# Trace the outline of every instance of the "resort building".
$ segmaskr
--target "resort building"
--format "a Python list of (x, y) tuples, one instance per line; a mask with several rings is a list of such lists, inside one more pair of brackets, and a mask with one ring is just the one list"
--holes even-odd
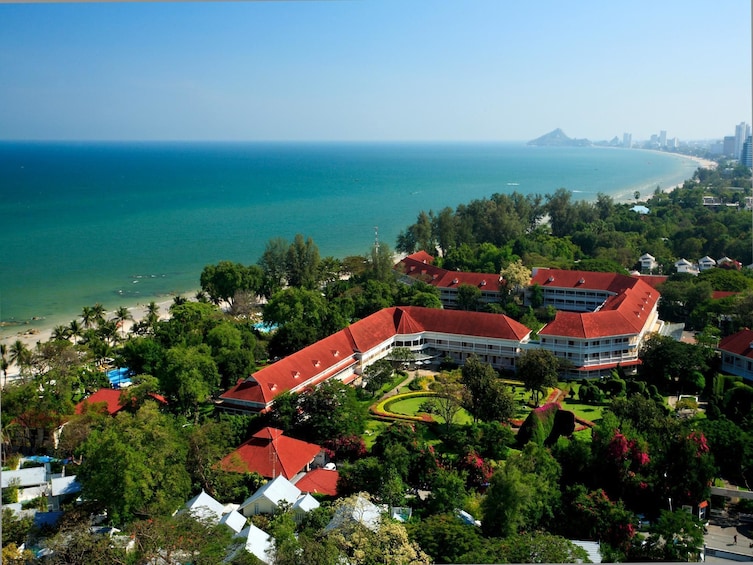
[(747, 380), (753, 380), (753, 330), (746, 329), (735, 334), (728, 336), (720, 341), (718, 348), (721, 354), (721, 370), (726, 373), (742, 377)]
[(699, 272), (699, 268), (698, 266), (683, 258), (674, 263), (675, 268), (678, 273), (688, 273), (696, 276)]
[(286, 436), (278, 428), (266, 427), (256, 433), (248, 440), (222, 459), (218, 464), (221, 469), (229, 472), (248, 473), (256, 472), (264, 478), (273, 479), (279, 476), (289, 479), (304, 471), (308, 471), (314, 466), (322, 466), (324, 462), (323, 450), (320, 446)]
[(568, 376), (582, 378), (596, 377), (606, 374), (619, 365), (625, 368), (634, 367), (639, 363), (638, 354), (641, 343), (651, 333), (660, 332), (663, 324), (658, 317), (657, 309), (659, 292), (641, 278), (619, 274), (551, 269), (535, 269), (526, 299), (530, 302), (537, 287), (543, 306), (553, 305), (558, 311), (554, 320), (539, 331), (540, 346), (550, 351), (570, 365)]
[(214, 524), (221, 524), (226, 526), (232, 530), (235, 534), (239, 533), (246, 525), (246, 518), (233, 508), (223, 505), (203, 490), (200, 493), (185, 503), (184, 507), (175, 514), (188, 513), (197, 520)]
[(500, 286), (504, 281), (501, 276), (488, 273), (477, 273), (446, 270), (433, 265), (434, 258), (424, 251), (420, 251), (403, 258), (394, 268), (403, 283), (412, 284), (417, 280), (438, 288), (440, 293), (440, 300), (444, 308), (452, 309), (457, 307), (458, 295), (458, 288), (463, 285), (475, 287), (481, 291), (480, 304), (496, 303), (501, 299)]
[(649, 273), (657, 268), (658, 264), (655, 257), (647, 253), (646, 253), (639, 258), (641, 266), (641, 272)]
[[(649, 333), (662, 331), (663, 324), (658, 318), (657, 307), (659, 295), (652, 277), (630, 276), (620, 274), (536, 268), (526, 295), (528, 305), (535, 297), (538, 304), (558, 309), (555, 319), (539, 331), (538, 340), (531, 341), (531, 329), (505, 315), (407, 306), (386, 308), (359, 321), (334, 334), (250, 375), (220, 396), (217, 407), (226, 411), (240, 413), (268, 412), (278, 394), (288, 391), (301, 393), (331, 379), (337, 379), (344, 383), (358, 382), (366, 368), (379, 359), (388, 358), (395, 347), (406, 347), (413, 353), (416, 363), (430, 364), (448, 358), (462, 365), (471, 354), (499, 370), (514, 370), (517, 358), (523, 350), (534, 347), (547, 349), (571, 365), (565, 377), (589, 378), (605, 375), (618, 366), (628, 368), (637, 366), (640, 346)], [(413, 254), (413, 258), (418, 261), (422, 254)]]
[(531, 329), (504, 315), (417, 307), (393, 307), (384, 309), (361, 320), (330, 336), (254, 373), (220, 396), (219, 407), (227, 411), (243, 413), (268, 411), (276, 396), (286, 391), (301, 392), (330, 379), (337, 379), (345, 383), (350, 383), (360, 378), (365, 368), (378, 360), (389, 356), (393, 347), (407, 347), (412, 351), (416, 360), (424, 362), (449, 357), (461, 364), (472, 354), (498, 369), (514, 369), (516, 356), (529, 340)]
[(295, 522), (300, 524), (306, 513), (319, 507), (319, 503), (309, 492), (303, 492), (284, 477), (278, 476), (261, 487), (240, 505), (239, 511), (244, 516), (248, 517), (261, 514), (276, 514), (286, 507), (291, 509)]
[(699, 271), (704, 271), (715, 267), (718, 263), (708, 255), (698, 260), (698, 267)]
[[(121, 403), (122, 397), (121, 398), (122, 390), (107, 388), (102, 388), (79, 402), (75, 407), (75, 414), (81, 414), (88, 410), (101, 410), (109, 415), (113, 416), (123, 410), (126, 406)], [(148, 395), (154, 400), (163, 405), (167, 405), (167, 400), (161, 395), (154, 393)]]
[(304, 474), (299, 474), (290, 481), (303, 492), (333, 497), (337, 497), (338, 493), (337, 486), (339, 479), (339, 474), (332, 463), (329, 463), (323, 467), (314, 469)]

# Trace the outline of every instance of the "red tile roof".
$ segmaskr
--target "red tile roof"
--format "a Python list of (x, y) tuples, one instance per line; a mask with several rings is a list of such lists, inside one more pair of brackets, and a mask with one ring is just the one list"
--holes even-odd
[[(609, 297), (598, 311), (582, 313), (559, 311), (556, 315), (555, 319), (541, 330), (538, 334), (586, 339), (620, 335), (629, 335), (639, 333), (643, 328), (659, 297), (659, 293), (641, 279), (608, 273), (588, 273), (580, 271), (563, 271), (571, 274), (564, 276), (558, 274), (554, 276), (555, 280), (547, 284), (560, 286), (574, 284), (582, 288), (605, 290), (619, 293)], [(537, 274), (537, 280), (549, 281)], [(590, 275), (601, 275), (594, 278)], [(583, 279), (586, 283), (578, 283)]]
[(726, 337), (719, 342), (718, 349), (740, 356), (749, 358), (753, 358), (753, 349), (751, 345), (753, 342), (753, 330), (746, 329)]
[(413, 261), (417, 261), (423, 263), (433, 264), (434, 257), (424, 250), (422, 250), (405, 257)]
[(267, 427), (258, 432), (219, 462), (219, 467), (226, 471), (243, 473), (256, 472), (267, 478), (274, 478), (281, 475), (288, 480), (304, 469), (322, 451), (320, 446), (285, 436), (281, 430), (275, 428)]
[(306, 492), (336, 497), (338, 493), (337, 489), (337, 485), (339, 478), (339, 474), (337, 470), (330, 470), (322, 468), (318, 468), (307, 473), (294, 484), (301, 492)]
[[(120, 400), (121, 392), (128, 389), (115, 390), (117, 389), (102, 388), (78, 403), (75, 408), (75, 414), (82, 414), (85, 405), (90, 405), (104, 402), (108, 415), (114, 415), (125, 407), (120, 404)], [(167, 404), (167, 400), (161, 395), (154, 393), (149, 393), (152, 398), (162, 404)]]
[(290, 390), (298, 391), (321, 383), (338, 373), (347, 373), (357, 366), (356, 354), (366, 352), (398, 335), (407, 335), (430, 331), (458, 335), (476, 336), (521, 341), (531, 332), (527, 327), (503, 315), (413, 307), (393, 307), (384, 309), (363, 319), (332, 335), (258, 371), (221, 395), (220, 399), (229, 405), (239, 401), (258, 403), (262, 409), (281, 393)]
[(579, 289), (600, 290), (618, 294), (626, 289), (634, 286), (641, 278), (615, 273), (569, 270), (538, 268), (531, 280), (531, 285), (536, 284), (542, 287), (546, 287), (570, 289)]
[(452, 271), (437, 267), (431, 264), (434, 258), (422, 251), (404, 258), (395, 266), (395, 270), (413, 278), (415, 278), (438, 288), (456, 288), (463, 284), (477, 287), (484, 291), (493, 292), (498, 292), (500, 283), (502, 279), (498, 274), (488, 273), (477, 273), (457, 271)]
[(713, 300), (717, 300), (730, 297), (739, 294), (739, 292), (733, 291), (712, 291), (712, 295), (711, 297)]
[(664, 283), (670, 277), (661, 275), (634, 275), (645, 282), (654, 288), (656, 288), (660, 285)]
[(576, 370), (581, 371), (598, 371), (606, 369), (612, 369), (619, 365), (623, 367), (630, 367), (639, 365), (642, 363), (640, 359), (633, 360), (617, 363), (613, 362), (599, 365), (593, 365), (577, 367)]
[(75, 413), (80, 414), (83, 412), (86, 405), (90, 405), (104, 403), (108, 414), (113, 415), (124, 408), (120, 403), (120, 398), (121, 390), (102, 388), (78, 403), (75, 408)]

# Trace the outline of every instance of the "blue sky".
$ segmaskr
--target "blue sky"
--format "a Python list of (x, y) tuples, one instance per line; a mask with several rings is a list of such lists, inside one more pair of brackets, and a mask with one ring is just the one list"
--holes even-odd
[(23, 4), (0, 4), (0, 139), (227, 140), (529, 140), (560, 126), (569, 136), (599, 140), (632, 132), (635, 141), (662, 130), (683, 140), (713, 138), (734, 134), (734, 124), (751, 120), (751, 61), (750, 2), (740, 0), (530, 1), (493, 0), (314, 0), (281, 2), (246, 2)]

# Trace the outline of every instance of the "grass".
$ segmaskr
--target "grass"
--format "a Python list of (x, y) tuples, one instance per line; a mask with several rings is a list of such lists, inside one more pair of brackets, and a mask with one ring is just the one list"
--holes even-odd
[[(432, 396), (427, 395), (425, 396), (413, 396), (393, 402), (390, 406), (389, 411), (398, 414), (404, 414), (407, 416), (416, 416), (425, 413), (421, 411), (421, 405), (428, 400), (432, 400)], [(473, 422), (473, 418), (465, 409), (461, 408), (452, 420), (456, 424), (468, 424)], [(437, 422), (444, 423), (444, 419), (435, 412), (431, 416)]]
[(410, 397), (393, 402), (395, 403), (390, 404), (389, 411), (393, 413), (415, 416), (420, 412), (420, 406), (432, 397), (426, 396), (420, 396), (418, 397)]
[(606, 406), (599, 405), (585, 404), (573, 399), (567, 398), (563, 405), (563, 409), (571, 411), (575, 414), (577, 418), (594, 422), (601, 419)]

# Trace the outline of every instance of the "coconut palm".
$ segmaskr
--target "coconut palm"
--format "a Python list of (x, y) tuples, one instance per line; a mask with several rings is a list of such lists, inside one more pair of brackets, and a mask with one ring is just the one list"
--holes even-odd
[(84, 306), (82, 310), (82, 315), (81, 313), (83, 328), (88, 329), (94, 325), (94, 313), (92, 307)]
[(3, 372), (4, 378), (4, 382), (3, 387), (7, 381), (7, 374), (10, 364), (8, 357), (8, 349), (6, 344), (0, 344), (0, 368)]
[(105, 317), (106, 311), (104, 306), (100, 303), (96, 303), (92, 308), (94, 320), (96, 321), (97, 325), (101, 324), (105, 321)]
[(114, 345), (118, 340), (117, 324), (115, 319), (104, 321), (100, 323), (96, 331), (96, 336), (100, 339), (104, 341), (109, 345)]
[(153, 330), (156, 324), (159, 319), (159, 314), (160, 306), (156, 302), (152, 301), (147, 305), (146, 312), (146, 316), (144, 321), (145, 325), (149, 330)]
[(73, 338), (74, 344), (78, 344), (78, 340), (82, 335), (83, 328), (81, 323), (78, 322), (78, 320), (72, 320), (68, 327), (68, 335)]
[(121, 306), (116, 310), (113, 318), (117, 325), (121, 327), (122, 335), (124, 339), (125, 336), (125, 321), (134, 319), (128, 308)]
[(8, 360), (10, 364), (15, 364), (19, 369), (20, 374), (24, 375), (26, 370), (30, 369), (33, 359), (33, 352), (27, 347), (25, 343), (20, 340), (16, 340), (10, 347)]
[(70, 332), (69, 328), (64, 325), (57, 325), (52, 331), (51, 336), (51, 340), (68, 341), (70, 337)]

